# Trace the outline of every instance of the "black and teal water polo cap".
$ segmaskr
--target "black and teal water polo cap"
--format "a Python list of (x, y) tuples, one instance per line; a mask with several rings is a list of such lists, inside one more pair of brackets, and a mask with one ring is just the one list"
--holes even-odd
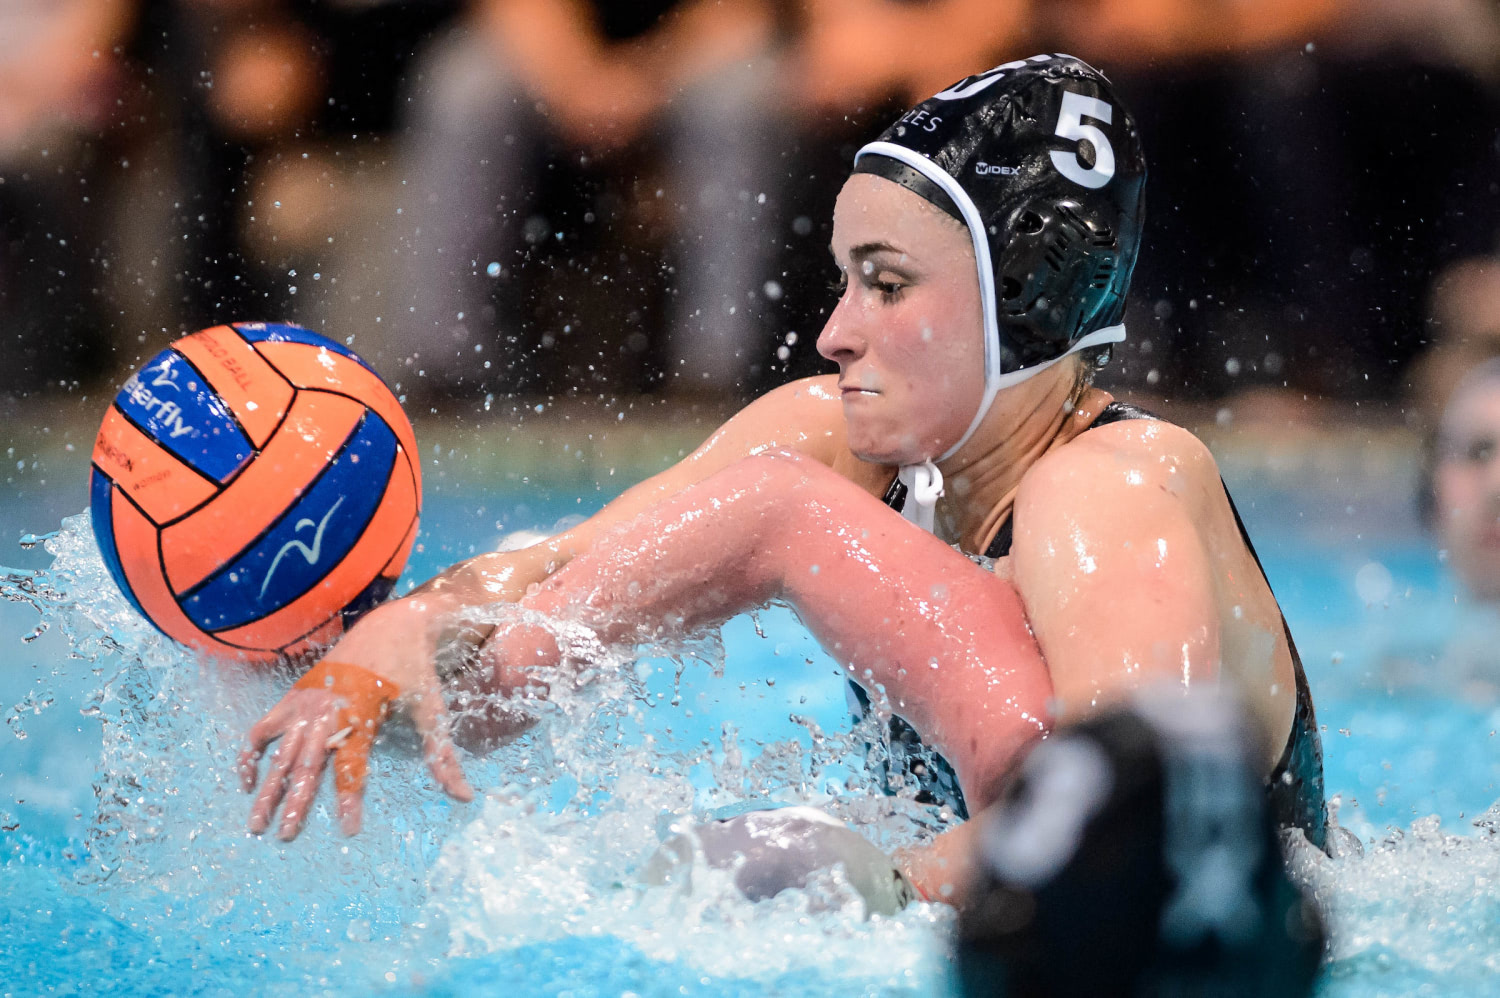
[(1125, 298), (1140, 242), (1146, 169), (1136, 122), (1118, 100), (1105, 76), (1077, 58), (1057, 53), (1011, 62), (961, 81), (916, 106), (856, 154), (854, 172), (875, 174), (906, 186), (962, 222), (972, 236), (984, 309), (986, 394), (964, 436), (937, 460), (953, 455), (973, 434), (1000, 389), (1020, 382), (1076, 351), (1123, 341)]

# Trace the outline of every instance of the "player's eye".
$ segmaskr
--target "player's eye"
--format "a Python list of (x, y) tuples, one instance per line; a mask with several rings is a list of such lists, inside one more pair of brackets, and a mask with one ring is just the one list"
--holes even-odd
[(1462, 456), (1465, 461), (1475, 464), (1487, 464), (1494, 458), (1496, 449), (1496, 441), (1491, 437), (1478, 437), (1468, 442), (1462, 452)]

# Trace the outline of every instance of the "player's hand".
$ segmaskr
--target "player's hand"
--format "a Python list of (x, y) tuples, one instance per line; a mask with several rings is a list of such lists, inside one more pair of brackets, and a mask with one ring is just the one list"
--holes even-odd
[(347, 835), (359, 831), (369, 754), (380, 725), (398, 700), (409, 709), (424, 742), (424, 752), (429, 769), (445, 791), (458, 800), (472, 800), (473, 790), (464, 778), (449, 733), (449, 721), (437, 675), (404, 693), (393, 681), (360, 666), (326, 658), (306, 674), (249, 732), (248, 745), (238, 759), (243, 790), (253, 792), (258, 776), (258, 762), (271, 742), (280, 739), (247, 825), (257, 835), (269, 828), (278, 805), (283, 805), (278, 837), (289, 841), (297, 835), (315, 796), (328, 755), (333, 754), (340, 826)]

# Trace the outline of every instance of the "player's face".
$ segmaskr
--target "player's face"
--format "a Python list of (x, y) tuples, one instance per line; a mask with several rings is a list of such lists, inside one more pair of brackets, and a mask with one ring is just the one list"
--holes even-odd
[(1462, 392), (1450, 405), (1443, 420), (1434, 484), (1440, 541), (1461, 581), (1479, 599), (1500, 600), (1500, 379), (1491, 378)]
[(913, 463), (940, 455), (962, 436), (978, 407), (983, 391), (983, 328), (978, 279), (971, 241), (964, 227), (909, 190), (884, 178), (858, 173), (845, 183), (836, 204), (831, 249), (844, 284), (839, 301), (817, 342), (820, 354), (839, 365), (839, 383), (851, 449), (863, 459), (889, 464)]

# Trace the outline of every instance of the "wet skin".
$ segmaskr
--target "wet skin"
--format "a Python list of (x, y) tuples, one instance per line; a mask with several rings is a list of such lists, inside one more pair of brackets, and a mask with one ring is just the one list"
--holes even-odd
[[(964, 432), (982, 394), (982, 335), (974, 257), (965, 231), (913, 193), (879, 177), (855, 175), (839, 195), (831, 250), (847, 283), (818, 345), (841, 373), (786, 385), (749, 405), (684, 462), (630, 490), (583, 525), (522, 552), (481, 556), (454, 567), (418, 592), (372, 612), (329, 653), (419, 693), (414, 717), (427, 739), (432, 770), (455, 797), (470, 794), (454, 762), (432, 656), (465, 607), (508, 599), (547, 613), (579, 616), (610, 639), (633, 642), (642, 628), (712, 624), (772, 598), (787, 601), (855, 680), (889, 703), (952, 762), (972, 807), (982, 808), (1017, 750), (1051, 724), (1087, 715), (1146, 682), (1234, 682), (1264, 740), (1268, 774), (1286, 741), (1295, 701), (1292, 667), (1276, 604), (1240, 537), (1208, 450), (1186, 430), (1153, 421), (1127, 421), (1092, 430), (1049, 450), (1068, 414), (1077, 368), (1070, 360), (1003, 391), (970, 442), (940, 466), (948, 488), (937, 506), (937, 537), (910, 525), (878, 500), (899, 465), (943, 453)], [(559, 665), (555, 643), (539, 628), (519, 626), (460, 636), (483, 645), (465, 684), (501, 691), (540, 681)], [(300, 752), (263, 785), (250, 826), (265, 829), (284, 793), (281, 834), (295, 836), (324, 764), (305, 738)], [(248, 788), (258, 756), (278, 735), (325, 721), (338, 704), (330, 690), (296, 689), (253, 733), (244, 760)], [(960, 878), (968, 825), (906, 861), (912, 877), (932, 895)], [(987, 547), (1013, 494), (1016, 523), (1012, 552), (991, 574), (964, 556)], [(347, 828), (358, 826), (357, 802), (340, 802)]]

